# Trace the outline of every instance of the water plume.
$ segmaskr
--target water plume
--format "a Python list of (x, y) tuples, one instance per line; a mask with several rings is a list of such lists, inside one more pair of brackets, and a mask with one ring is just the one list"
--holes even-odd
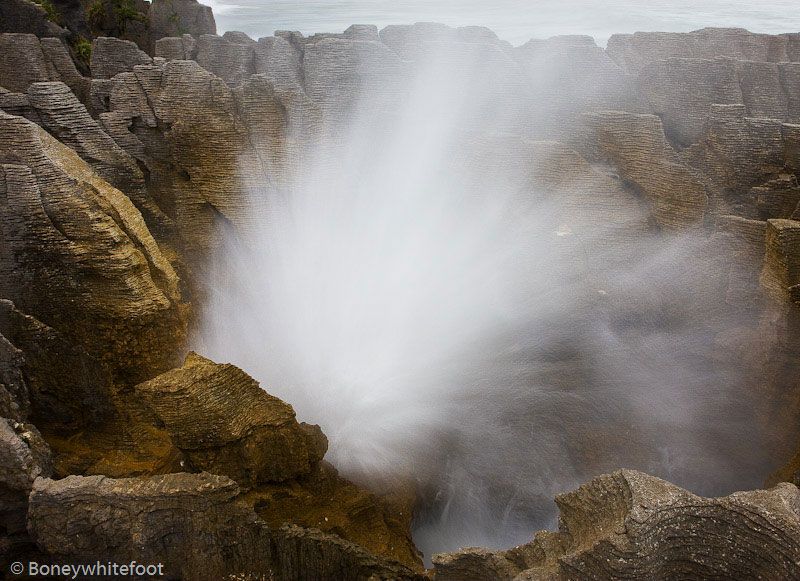
[(328, 459), (349, 477), (376, 485), (401, 478), (414, 481), (420, 494), (415, 539), (426, 555), (467, 545), (502, 546), (527, 541), (536, 529), (553, 524), (552, 496), (594, 475), (620, 467), (640, 468), (707, 495), (759, 484), (758, 435), (738, 369), (714, 364), (714, 334), (736, 325), (739, 315), (726, 309), (708, 275), (713, 269), (704, 236), (659, 233), (648, 221), (647, 204), (605, 170), (593, 167), (565, 146), (530, 140), (521, 131), (533, 116), (514, 63), (491, 45), (430, 44), (395, 85), (361, 86), (347, 108), (323, 114), (324, 128), (299, 157), (296, 174), (270, 200), (255, 191), (251, 201), (258, 228), (229, 238), (211, 264), (211, 294), (197, 344), (212, 359), (236, 363), (259, 380), (267, 390), (293, 404), (301, 420), (320, 424), (330, 440)]

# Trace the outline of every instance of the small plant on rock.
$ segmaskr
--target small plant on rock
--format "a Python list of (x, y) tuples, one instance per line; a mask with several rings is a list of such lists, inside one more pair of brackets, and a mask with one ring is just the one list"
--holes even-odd
[(92, 50), (92, 43), (86, 38), (81, 36), (75, 43), (74, 47), (76, 58), (88, 66), (90, 62), (91, 58)]
[(61, 15), (58, 11), (54, 5), (51, 0), (33, 0), (33, 2), (40, 6), (45, 12), (49, 20), (55, 23), (60, 24), (61, 19)]

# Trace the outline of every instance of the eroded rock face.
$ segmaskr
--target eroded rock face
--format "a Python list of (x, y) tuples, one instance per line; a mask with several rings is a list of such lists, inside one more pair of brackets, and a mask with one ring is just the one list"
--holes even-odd
[(648, 63), (674, 57), (689, 58), (712, 59), (718, 57), (729, 57), (737, 60), (767, 62), (800, 62), (800, 34), (789, 34), (773, 35), (752, 33), (744, 29), (728, 28), (707, 28), (688, 33), (650, 32), (639, 32), (632, 34), (615, 34), (609, 39), (607, 50), (609, 56), (626, 69), (632, 72), (639, 72)]
[(142, 213), (146, 223), (152, 232), (163, 237), (171, 228), (171, 221), (158, 207), (147, 192), (145, 178), (135, 159), (118, 145), (89, 114), (66, 85), (60, 82), (31, 83), (27, 91), (28, 102), (38, 123), (62, 143), (68, 146), (92, 166), (99, 176), (111, 185), (127, 195)]
[(148, 231), (140, 214), (126, 196), (103, 180), (74, 152), (25, 119), (0, 113), (0, 161), (2, 168), (0, 218), (4, 251), (0, 262), (2, 294), (23, 310), (77, 342), (108, 366), (123, 381), (134, 381), (148, 378), (172, 366), (186, 334), (177, 277)]
[(517, 580), (593, 578), (638, 578), (663, 579), (681, 576), (692, 578), (793, 578), (800, 573), (800, 491), (792, 484), (783, 484), (769, 491), (742, 492), (718, 499), (701, 498), (660, 479), (633, 471), (623, 470), (610, 475), (601, 476), (575, 490), (556, 498), (561, 513), (558, 533), (538, 533), (532, 543), (506, 551), (494, 552), (478, 549), (434, 556), (435, 578), (441, 580), (513, 579)]
[(336, 535), (346, 540), (357, 544), (373, 554), (397, 561), (415, 570), (422, 571), (422, 559), (414, 544), (410, 534), (413, 513), (414, 497), (413, 490), (394, 490), (388, 494), (381, 496), (357, 486), (340, 476), (333, 466), (323, 461), (311, 473), (296, 480), (280, 483), (264, 484), (253, 488), (243, 498), (270, 527), (277, 529), (284, 525), (291, 525), (320, 530), (324, 533)]
[(46, 81), (62, 81), (68, 86), (82, 102), (88, 97), (89, 80), (83, 77), (76, 68), (63, 42), (56, 38), (38, 38), (32, 34), (13, 33), (1, 33), (0, 38), (0, 86), (11, 92), (24, 93), (31, 83)]
[(609, 111), (587, 114), (585, 118), (591, 135), (590, 142), (596, 147), (601, 158), (608, 160), (619, 172), (623, 179), (633, 184), (645, 194), (652, 203), (654, 216), (659, 225), (668, 230), (678, 230), (702, 225), (708, 203), (708, 191), (700, 175), (685, 164), (681, 163), (676, 153), (666, 140), (661, 122), (656, 116)]
[(150, 35), (153, 42), (165, 37), (173, 37), (188, 34), (197, 37), (204, 34), (216, 34), (216, 24), (211, 8), (200, 3), (196, 0), (153, 0), (150, 6), (148, 17), (150, 29)]
[(26, 527), (26, 518), (28, 506), (28, 496), (37, 477), (49, 477), (53, 469), (49, 449), (36, 428), (32, 425), (0, 417), (0, 464), (3, 468), (0, 474), (0, 566), (8, 567), (14, 555), (29, 548), (31, 544)]
[(90, 477), (73, 476), (57, 481), (41, 478), (35, 481), (30, 499), (28, 526), (39, 547), (55, 556), (78, 560), (109, 559), (113, 560), (164, 563), (166, 576), (202, 581), (219, 579), (238, 574), (284, 579), (420, 579), (405, 567), (372, 556), (354, 544), (321, 532), (297, 527), (270, 529), (249, 509), (237, 503), (239, 488), (235, 482), (223, 476), (179, 473), (138, 479), (111, 479), (100, 476)]
[(297, 423), (292, 407), (259, 388), (258, 383), (241, 370), (230, 364), (220, 365), (191, 353), (183, 366), (136, 386), (136, 392), (164, 425), (167, 431), (196, 468), (219, 474), (225, 474), (242, 483), (281, 481), (307, 474), (319, 463), (327, 449), (327, 440), (318, 427)]
[(0, 5), (0, 32), (25, 33), (31, 34), (41, 37), (61, 37), (67, 32), (49, 19), (46, 11), (39, 5), (29, 0), (4, 0)]
[[(113, 381), (109, 372), (83, 348), (65, 335), (31, 316), (19, 311), (11, 301), (0, 299), (0, 332), (13, 349), (9, 354), (17, 364), (6, 373), (12, 394), (16, 391), (17, 409), (24, 412), (18, 419), (29, 418), (53, 429), (69, 431), (101, 422), (112, 413)], [(13, 414), (5, 417), (15, 418)]]
[(136, 65), (148, 65), (153, 63), (151, 57), (137, 47), (134, 42), (110, 37), (99, 37), (93, 41), (90, 66), (93, 78), (100, 79), (109, 79), (122, 72), (131, 72)]

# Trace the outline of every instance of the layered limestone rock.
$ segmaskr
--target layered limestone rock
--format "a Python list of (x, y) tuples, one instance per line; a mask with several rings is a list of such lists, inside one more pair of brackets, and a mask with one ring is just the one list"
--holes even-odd
[(29, 530), (40, 548), (55, 556), (73, 561), (114, 560), (121, 562), (163, 563), (165, 576), (202, 581), (220, 579), (237, 574), (283, 580), (341, 579), (346, 580), (381, 579), (423, 579), (405, 567), (373, 556), (356, 545), (331, 535), (298, 527), (270, 528), (236, 500), (240, 491), (236, 483), (222, 475), (180, 473), (148, 478), (115, 480), (102, 477), (71, 477), (58, 481), (41, 478), (34, 482), (28, 515)]
[(709, 108), (707, 130), (699, 143), (683, 151), (680, 156), (686, 163), (699, 170), (712, 181), (716, 189), (720, 190), (724, 199), (718, 201), (720, 213), (732, 213), (756, 219), (757, 203), (749, 194), (751, 188), (784, 174), (785, 150), (781, 122), (771, 119), (752, 118), (747, 116), (743, 105), (714, 105)]
[(327, 448), (327, 440), (318, 427), (297, 423), (292, 407), (268, 394), (246, 373), (230, 364), (220, 365), (191, 353), (183, 366), (136, 386), (136, 392), (152, 411), (195, 468), (219, 474), (224, 474), (242, 483), (281, 481), (308, 474), (320, 462)]
[(0, 257), (1, 295), (14, 301), (17, 307), (55, 329), (103, 362), (121, 382), (139, 382), (173, 366), (185, 336), (185, 316), (175, 273), (158, 248), (139, 213), (125, 195), (105, 182), (74, 152), (26, 119), (0, 113), (0, 162), (2, 166), (0, 220), (3, 253)]
[(800, 574), (800, 492), (794, 485), (784, 484), (767, 491), (739, 492), (723, 498), (712, 499), (699, 497), (660, 479), (630, 470), (623, 470), (613, 474), (601, 476), (575, 490), (555, 498), (560, 510), (559, 533), (540, 532), (531, 543), (505, 551), (470, 549), (434, 556), (436, 580), (481, 581), (497, 580), (646, 578), (661, 579), (678, 577), (697, 578), (792, 578)]
[(152, 0), (148, 15), (150, 35), (153, 42), (165, 37), (174, 37), (187, 34), (197, 37), (204, 34), (216, 35), (216, 24), (211, 8), (200, 3), (196, 0)]
[[(232, 227), (240, 233), (252, 232), (285, 184), (299, 160), (294, 156), (315, 117), (306, 98), (291, 88), (277, 89), (269, 79), (255, 74), (234, 91), (221, 80), (192, 61), (169, 61), (164, 66), (136, 67), (134, 72), (117, 75), (109, 92), (108, 111), (100, 115), (103, 126), (116, 142), (147, 169), (149, 194), (174, 223), (179, 236), (183, 259), (200, 268), (211, 250), (219, 246), (219, 229)], [(254, 208), (254, 201), (264, 206)]]
[(626, 69), (635, 73), (640, 72), (647, 63), (673, 58), (687, 58), (710, 59), (718, 57), (729, 57), (737, 60), (767, 62), (800, 62), (800, 33), (773, 35), (752, 33), (744, 29), (730, 28), (707, 28), (688, 33), (654, 32), (637, 32), (633, 34), (613, 34), (608, 42), (607, 49), (609, 56)]
[(28, 415), (30, 408), (29, 390), (22, 369), (24, 362), (23, 353), (17, 348), (0, 332), (0, 416), (16, 421), (21, 421)]
[(647, 64), (639, 75), (639, 87), (655, 113), (661, 117), (671, 139), (683, 146), (698, 142), (705, 130), (711, 105), (743, 105), (749, 116), (776, 119), (780, 121), (798, 121), (798, 100), (800, 63), (770, 63), (751, 61), (737, 61), (725, 58), (712, 59), (671, 58)]
[(22, 415), (6, 415), (6, 417), (21, 419), (29, 415), (32, 420), (51, 429), (62, 430), (71, 430), (101, 422), (110, 416), (112, 409), (113, 382), (107, 370), (78, 343), (33, 317), (20, 312), (10, 300), (0, 300), (0, 333), (4, 336), (14, 358), (16, 373), (9, 370), (6, 381), (12, 394), (16, 391), (17, 406)]
[(136, 44), (130, 41), (109, 37), (99, 37), (94, 40), (92, 47), (90, 66), (93, 79), (110, 79), (119, 73), (132, 71), (135, 66), (152, 64), (152, 58), (147, 54), (138, 48)]
[(194, 60), (195, 55), (196, 39), (190, 35), (185, 34), (180, 37), (167, 37), (157, 40), (154, 45), (154, 56), (171, 60)]
[(56, 38), (38, 38), (31, 34), (8, 34), (0, 34), (0, 86), (11, 92), (24, 93), (32, 83), (46, 81), (63, 81), (81, 101), (86, 102), (89, 91), (89, 80), (83, 77), (77, 69), (63, 42)]
[(650, 112), (649, 106), (638, 90), (634, 77), (622, 70), (590, 37), (578, 36), (561, 36), (545, 40), (533, 40), (514, 50), (515, 59), (522, 65), (527, 85), (526, 96), (530, 105), (532, 121), (529, 133), (536, 135), (552, 135), (568, 142), (574, 139), (581, 113), (600, 110), (615, 110), (642, 113)]
[(52, 467), (49, 449), (36, 428), (31, 425), (0, 417), (0, 464), (4, 468), (0, 473), (0, 548), (0, 566), (7, 568), (17, 553), (29, 550), (31, 543), (27, 530), (28, 496), (36, 479), (40, 477), (47, 477), (51, 475)]
[(67, 32), (57, 24), (51, 20), (46, 10), (40, 5), (30, 0), (4, 0), (0, 5), (0, 33), (8, 32), (33, 34), (39, 37), (63, 37)]
[(108, 183), (126, 194), (142, 213), (152, 233), (163, 236), (171, 227), (171, 222), (156, 205), (147, 192), (145, 178), (135, 159), (118, 145), (89, 114), (66, 85), (60, 82), (47, 82), (31, 84), (27, 90), (28, 104), (35, 113), (38, 124), (77, 153)]
[(596, 148), (594, 154), (611, 163), (619, 172), (621, 178), (643, 192), (651, 202), (655, 219), (660, 226), (668, 230), (679, 230), (702, 225), (708, 204), (709, 193), (700, 175), (682, 162), (665, 137), (663, 127), (657, 116), (608, 111), (588, 114), (584, 117), (589, 131), (590, 148)]
[(288, 525), (317, 529), (355, 543), (373, 554), (397, 561), (415, 570), (422, 570), (422, 559), (410, 535), (415, 499), (413, 489), (398, 489), (386, 494), (379, 496), (342, 478), (334, 468), (326, 462), (321, 462), (311, 473), (293, 481), (260, 485), (248, 492), (243, 498), (269, 526), (275, 529)]

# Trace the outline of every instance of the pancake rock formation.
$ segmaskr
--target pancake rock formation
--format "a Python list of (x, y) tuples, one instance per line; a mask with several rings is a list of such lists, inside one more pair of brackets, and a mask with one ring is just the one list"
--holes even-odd
[[(212, 11), (195, 0), (98, 0), (90, 11), (83, 3), (53, 0), (55, 14), (28, 0), (0, 1), (0, 467), (0, 571), (22, 560), (164, 562), (168, 577), (194, 581), (229, 579), (489, 579), (800, 578), (800, 422), (800, 34), (766, 35), (731, 29), (613, 36), (604, 50), (588, 37), (556, 37), (513, 47), (483, 27), (454, 28), (428, 23), (383, 28), (357, 24), (338, 34), (305, 35), (285, 30), (257, 40), (233, 31), (218, 37)], [(480, 168), (480, 178), (462, 186), (473, 197), (512, 175), (521, 205), (538, 195), (552, 205), (559, 245), (592, 262), (629, 260), (618, 248), (681, 235), (697, 241), (696, 257), (682, 261), (675, 287), (653, 289), (646, 317), (681, 325), (735, 310), (737, 317), (707, 331), (698, 359), (743, 378), (766, 436), (761, 466), (782, 466), (766, 477), (771, 488), (705, 499), (652, 476), (628, 470), (606, 474), (555, 500), (561, 512), (559, 532), (541, 532), (528, 544), (506, 550), (469, 549), (437, 555), (427, 573), (410, 533), (423, 496), (411, 477), (381, 487), (353, 482), (325, 460), (328, 438), (240, 368), (189, 352), (190, 341), (209, 302), (208, 261), (231, 239), (241, 244), (277, 225), (272, 220), (317, 161), (348, 149), (349, 129), (356, 120), (375, 133), (392, 129), (412, 96), (435, 103), (437, 83), (455, 95), (484, 95), (459, 111), (456, 150), (438, 170), (461, 176)], [(583, 379), (559, 346), (546, 362), (564, 370), (565, 394), (580, 397)], [(630, 439), (592, 417), (592, 453), (613, 441)], [(566, 282), (582, 275), (570, 261), (557, 274)], [(686, 298), (679, 314), (665, 312), (674, 294)], [(588, 244), (570, 235), (573, 230), (598, 233)], [(585, 312), (606, 307), (595, 290)], [(599, 288), (625, 285), (611, 276)], [(632, 334), (639, 322), (624, 320)]]

